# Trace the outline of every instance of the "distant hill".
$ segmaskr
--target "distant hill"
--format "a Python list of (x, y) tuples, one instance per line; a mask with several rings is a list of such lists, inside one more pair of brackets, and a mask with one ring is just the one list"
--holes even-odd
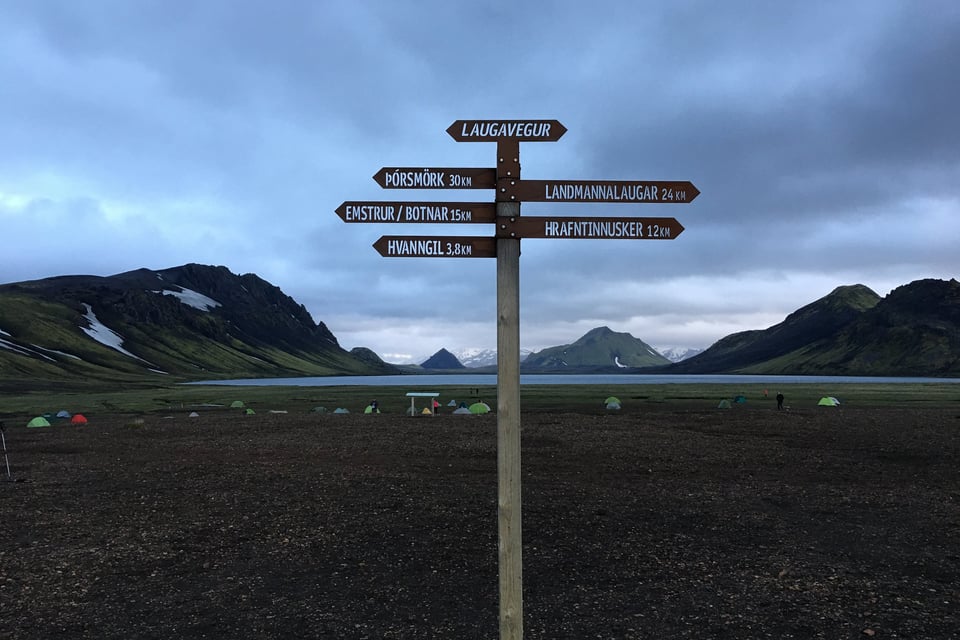
[(225, 267), (192, 264), (156, 271), (141, 269), (111, 276), (65, 276), (0, 285), (0, 379), (128, 379), (132, 376), (167, 376), (180, 379), (298, 375), (356, 375), (394, 373), (398, 370), (367, 350), (347, 352), (323, 323), (316, 324), (306, 309), (276, 287), (253, 274), (235, 275)]
[(791, 314), (782, 322), (767, 329), (736, 333), (722, 339), (697, 356), (658, 370), (665, 373), (711, 373), (952, 377), (960, 375), (960, 284), (955, 280), (946, 281), (927, 279), (900, 286), (883, 299), (864, 285), (844, 286)]
[(658, 348), (657, 351), (671, 362), (679, 362), (685, 360), (701, 353), (704, 349), (692, 348)]
[(437, 352), (421, 364), (421, 368), (431, 370), (446, 370), (465, 369), (466, 367), (450, 352), (443, 348)]
[(547, 348), (529, 355), (520, 366), (523, 371), (552, 371), (621, 370), (669, 364), (671, 362), (643, 341), (627, 333), (617, 333), (605, 326), (591, 330), (572, 344)]
[[(452, 352), (465, 367), (473, 369), (473, 368), (496, 367), (497, 363), (497, 353), (496, 349), (483, 349), (470, 348), (453, 351)], [(530, 355), (531, 351), (527, 349), (520, 349), (520, 362)]]

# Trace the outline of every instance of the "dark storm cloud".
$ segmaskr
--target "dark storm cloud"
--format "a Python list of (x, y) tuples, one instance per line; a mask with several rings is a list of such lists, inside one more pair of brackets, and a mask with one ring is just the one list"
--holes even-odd
[[(237, 273), (256, 272), (305, 304), (346, 344), (428, 355), (441, 347), (494, 346), (494, 261), (384, 259), (370, 247), (381, 234), (462, 233), (428, 226), (345, 225), (332, 212), (343, 200), (485, 200), (485, 192), (387, 192), (369, 178), (382, 166), (492, 166), (493, 145), (456, 143), (443, 130), (458, 118), (557, 118), (570, 130), (559, 142), (523, 145), (521, 162), (527, 178), (689, 180), (703, 193), (692, 204), (669, 206), (606, 204), (523, 204), (524, 215), (635, 215), (676, 217), (687, 230), (671, 241), (524, 241), (521, 280), (524, 347), (572, 342), (596, 322), (658, 344), (702, 346), (737, 328), (761, 328), (840, 285), (861, 282), (882, 290), (919, 277), (955, 277), (960, 197), (960, 84), (952, 80), (960, 57), (960, 5), (954, 2), (653, 2), (455, 3), (179, 2), (100, 0), (93, 2), (43, 1), (0, 5), (0, 221), (10, 248), (0, 261), (2, 281), (78, 272), (114, 273), (143, 266), (159, 269), (190, 261), (225, 265)], [(37, 260), (25, 249), (37, 235), (62, 246), (80, 237), (90, 250), (81, 255)], [(476, 225), (462, 234), (485, 235)]]

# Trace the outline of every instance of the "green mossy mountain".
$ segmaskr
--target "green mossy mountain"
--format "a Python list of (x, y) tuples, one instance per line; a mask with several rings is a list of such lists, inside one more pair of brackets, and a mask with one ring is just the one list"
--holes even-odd
[(346, 352), (323, 323), (315, 323), (306, 308), (255, 274), (235, 275), (225, 267), (191, 264), (158, 271), (140, 269), (111, 276), (63, 276), (0, 286), (0, 378), (7, 380), (24, 379), (71, 380), (79, 377), (104, 380), (162, 376), (177, 379), (202, 379), (304, 375), (355, 375), (397, 373), (396, 368), (381, 361), (375, 354)]
[(644, 342), (627, 333), (615, 332), (605, 326), (591, 330), (572, 344), (547, 348), (529, 355), (520, 366), (523, 372), (557, 372), (622, 371), (628, 368), (640, 368), (668, 364), (670, 361)]
[(741, 332), (725, 337), (697, 356), (657, 371), (664, 373), (689, 374), (757, 374), (960, 377), (960, 283), (953, 279), (949, 281), (926, 279), (898, 287), (883, 299), (864, 285), (844, 286), (789, 315), (783, 322), (764, 330)]

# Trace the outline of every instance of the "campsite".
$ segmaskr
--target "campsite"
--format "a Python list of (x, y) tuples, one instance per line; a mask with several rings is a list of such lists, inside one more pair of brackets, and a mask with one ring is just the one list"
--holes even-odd
[[(498, 626), (497, 575), (496, 400), (486, 392), (490, 413), (455, 413), (462, 399), (444, 391), (437, 415), (406, 415), (409, 399), (396, 391), (353, 389), (322, 399), (299, 388), (251, 398), (252, 391), (191, 389), (189, 401), (147, 410), (130, 410), (118, 396), (100, 394), (79, 407), (87, 423), (53, 419), (49, 427), (26, 427), (32, 412), (1, 404), (11, 475), (20, 481), (0, 484), (0, 638), (496, 638)], [(526, 394), (522, 433), (525, 638), (956, 638), (960, 632), (960, 404), (954, 384), (918, 396), (892, 390), (787, 390), (787, 411), (753, 389), (729, 392), (729, 407), (720, 409), (717, 389), (532, 390)], [(384, 412), (363, 413), (374, 396)], [(78, 412), (59, 396), (51, 405)], [(822, 397), (840, 398), (838, 405), (819, 406)]]

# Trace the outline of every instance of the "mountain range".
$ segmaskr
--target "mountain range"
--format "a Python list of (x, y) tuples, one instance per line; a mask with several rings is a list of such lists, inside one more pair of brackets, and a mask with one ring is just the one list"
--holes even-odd
[[(177, 380), (252, 377), (395, 374), (463, 370), (467, 365), (445, 348), (416, 368), (386, 364), (372, 350), (360, 347), (346, 351), (324, 324), (315, 322), (307, 310), (275, 286), (253, 274), (235, 275), (225, 267), (190, 264), (158, 271), (140, 269), (111, 276), (64, 276), (0, 285), (0, 376), (5, 388), (28, 387), (30, 380), (151, 380), (159, 376)], [(921, 280), (899, 287), (883, 298), (863, 285), (843, 286), (794, 312), (774, 327), (731, 334), (695, 356), (674, 363), (638, 338), (601, 326), (573, 342), (528, 354), (520, 366), (523, 372), (632, 373), (721, 373), (906, 376), (959, 376), (960, 372), (960, 286), (956, 280)], [(495, 370), (495, 352), (471, 352), (472, 366), (485, 357), (487, 364), (469, 371)]]
[(707, 373), (953, 377), (960, 375), (960, 284), (954, 278), (949, 281), (926, 279), (898, 287), (882, 298), (864, 285), (841, 286), (826, 296), (789, 314), (784, 321), (767, 329), (741, 332), (725, 337), (697, 356), (658, 370), (667, 373)]
[(323, 322), (316, 324), (307, 310), (275, 286), (253, 274), (235, 275), (225, 267), (191, 264), (158, 271), (141, 269), (110, 276), (63, 276), (0, 286), (0, 378), (5, 380), (32, 379), (86, 379), (117, 380), (156, 375), (190, 379), (249, 377), (386, 374), (399, 372), (368, 349), (344, 350)]

